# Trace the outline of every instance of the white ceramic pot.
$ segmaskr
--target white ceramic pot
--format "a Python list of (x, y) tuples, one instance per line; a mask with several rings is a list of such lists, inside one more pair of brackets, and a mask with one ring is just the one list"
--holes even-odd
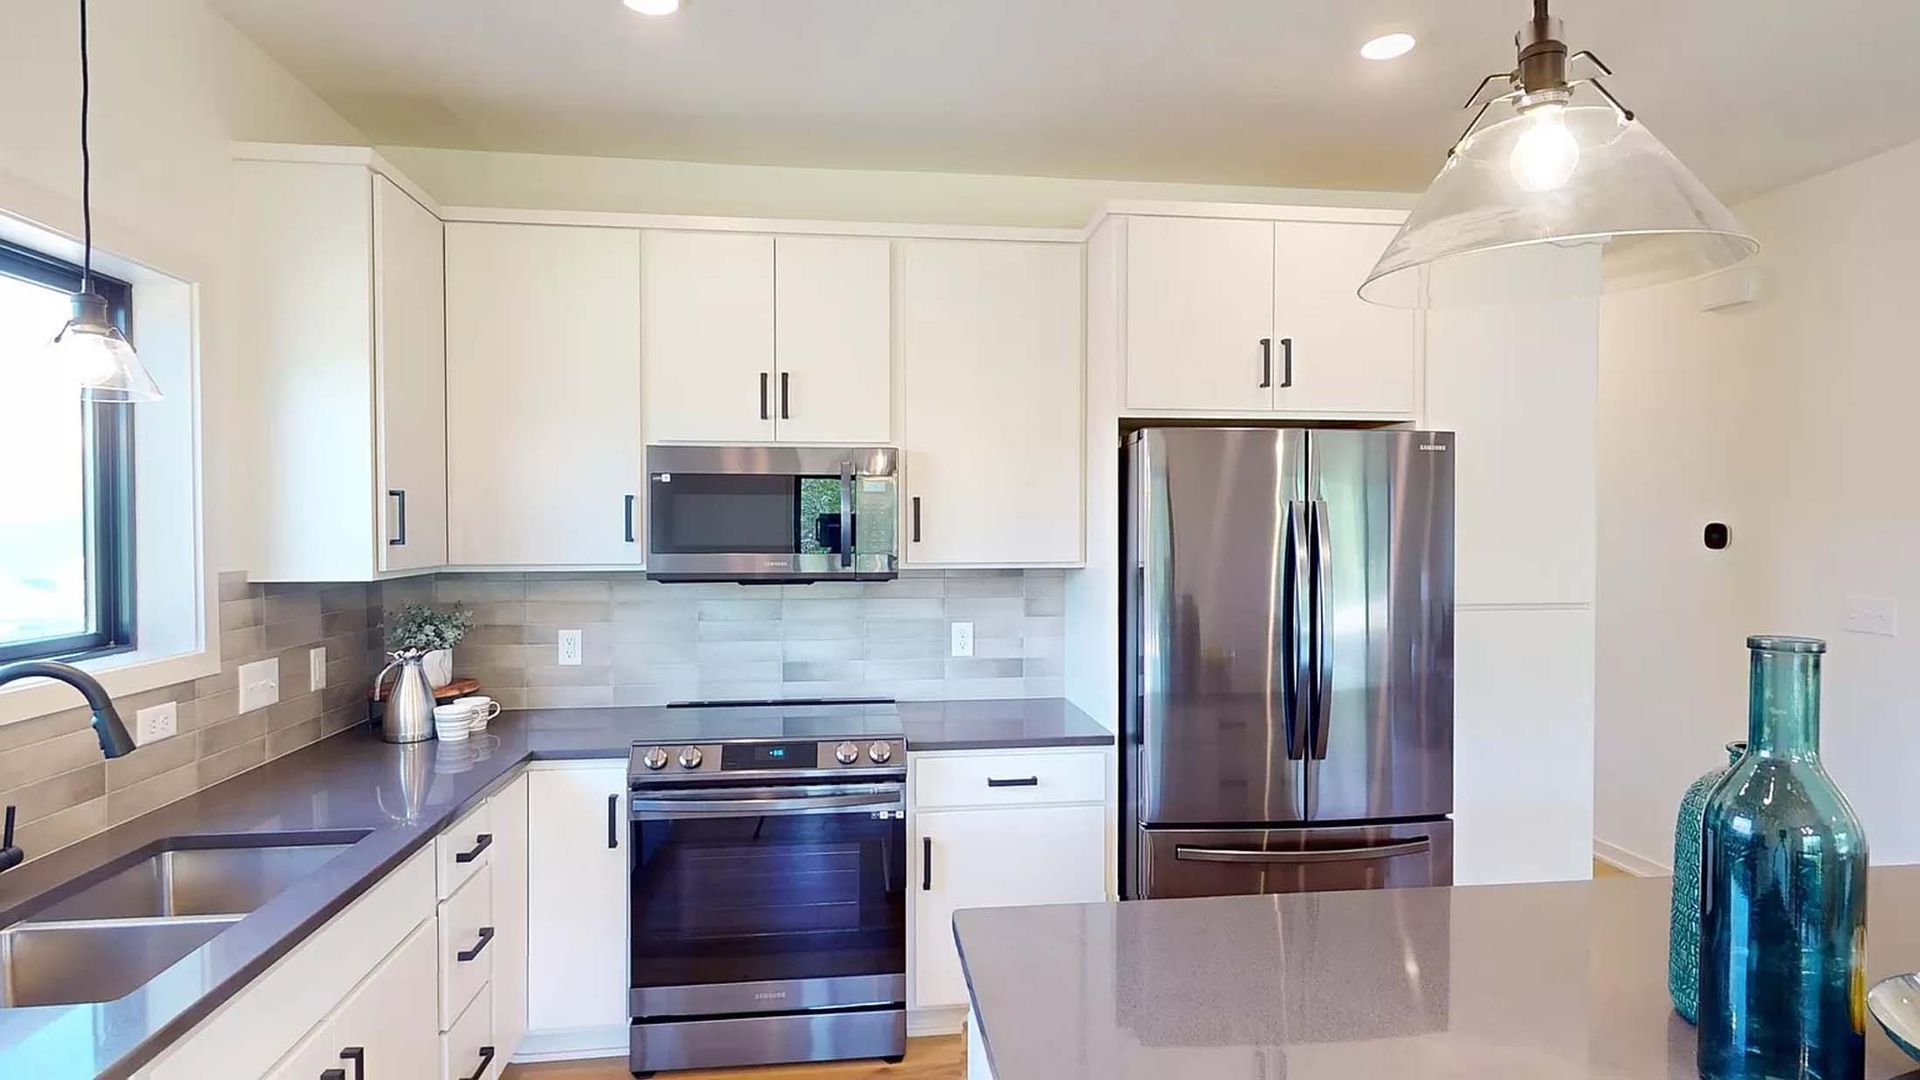
[(423, 663), (424, 671), (431, 687), (437, 689), (445, 686), (453, 681), (453, 649), (432, 650), (425, 654)]

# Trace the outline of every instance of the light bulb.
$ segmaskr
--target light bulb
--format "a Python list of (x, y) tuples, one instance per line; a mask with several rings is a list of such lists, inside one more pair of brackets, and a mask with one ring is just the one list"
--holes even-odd
[(1363, 58), (1375, 61), (1390, 60), (1404, 55), (1414, 48), (1416, 41), (1413, 35), (1401, 32), (1396, 32), (1377, 37), (1364, 43), (1360, 51)]
[(80, 389), (90, 401), (159, 401), (163, 395), (141, 363), (133, 347), (107, 317), (106, 301), (92, 293), (73, 294), (73, 316), (47, 346), (46, 375)]
[(1559, 189), (1571, 176), (1579, 163), (1580, 151), (1578, 143), (1565, 124), (1565, 106), (1560, 104), (1538, 105), (1526, 114), (1527, 124), (1513, 147), (1509, 164), (1514, 181), (1525, 192), (1538, 193)]

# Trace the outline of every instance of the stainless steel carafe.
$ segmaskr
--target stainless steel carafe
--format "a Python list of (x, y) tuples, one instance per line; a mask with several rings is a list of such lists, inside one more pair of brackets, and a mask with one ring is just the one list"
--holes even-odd
[(424, 669), (425, 650), (408, 649), (390, 653), (391, 661), (376, 678), (374, 685), (376, 697), (389, 672), (399, 669), (394, 687), (385, 704), (382, 737), (391, 743), (411, 743), (433, 738), (435, 697)]

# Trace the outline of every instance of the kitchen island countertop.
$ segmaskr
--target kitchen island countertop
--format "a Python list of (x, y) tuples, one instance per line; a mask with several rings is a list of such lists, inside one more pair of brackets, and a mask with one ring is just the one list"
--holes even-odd
[[(1694, 1079), (1695, 1031), (1672, 1013), (1665, 980), (1669, 880), (1665, 878), (969, 910), (957, 912), (953, 925), (993, 1080), (1372, 1080), (1446, 1078), (1453, 1080)], [(1920, 967), (1920, 867), (1886, 867), (1871, 872), (1869, 906), (1868, 982)], [(1903, 1056), (1869, 1018), (1867, 1079), (1920, 1078), (1920, 1064)]]

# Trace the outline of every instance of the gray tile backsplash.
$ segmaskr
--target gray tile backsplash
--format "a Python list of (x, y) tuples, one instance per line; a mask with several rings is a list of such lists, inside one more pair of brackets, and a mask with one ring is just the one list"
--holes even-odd
[[(455, 652), (456, 672), (479, 679), (485, 691), (510, 707), (649, 705), (694, 699), (877, 695), (905, 700), (1048, 697), (1062, 695), (1064, 574), (1059, 570), (908, 572), (892, 582), (769, 586), (657, 583), (632, 573), (446, 573), (383, 583), (380, 603), (391, 612), (413, 601), (467, 607), (476, 615), (476, 628)], [(972, 658), (949, 658), (949, 622), (973, 621), (976, 649)], [(559, 666), (556, 635), (562, 628), (582, 631), (582, 664)]]

